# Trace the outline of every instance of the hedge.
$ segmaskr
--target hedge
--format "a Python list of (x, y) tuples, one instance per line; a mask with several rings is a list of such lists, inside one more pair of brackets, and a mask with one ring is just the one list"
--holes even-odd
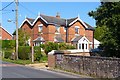
[(4, 58), (8, 59), (9, 58), (10, 59), (12, 55), (12, 52), (10, 51), (4, 51)]
[(34, 49), (34, 60), (36, 61), (40, 61), (41, 57), (43, 57), (43, 55), (42, 55), (40, 46), (35, 46)]
[(45, 44), (42, 44), (41, 46), (45, 51), (46, 55), (47, 54), (53, 50), (64, 50), (71, 49), (75, 49), (75, 47), (71, 45), (69, 45), (65, 43), (57, 43), (49, 42)]
[(18, 55), (19, 59), (26, 60), (30, 59), (31, 57), (31, 50), (30, 46), (19, 46), (18, 51)]

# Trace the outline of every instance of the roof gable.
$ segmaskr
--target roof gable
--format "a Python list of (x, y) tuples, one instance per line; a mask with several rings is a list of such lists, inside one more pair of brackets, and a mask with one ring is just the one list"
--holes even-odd
[(7, 34), (8, 33), (12, 38), (12, 36), (6, 29), (1, 26), (0, 25), (0, 29), (4, 30)]
[(71, 41), (74, 42), (83, 42), (85, 39), (87, 42), (91, 42), (84, 36), (80, 36), (82, 35), (74, 37)]
[(79, 40), (77, 41), (81, 43), (82, 42), (86, 43), (85, 42), (89, 43), (90, 41), (84, 36)]
[(68, 27), (75, 23), (75, 22), (80, 21), (80, 22), (85, 28), (86, 29), (90, 30), (94, 30), (94, 28), (90, 26), (90, 25), (85, 22), (84, 22), (78, 17), (67, 19), (59, 18), (50, 16), (46, 16), (46, 15), (41, 14), (39, 15), (38, 15), (36, 19), (28, 18), (25, 19), (20, 26), (21, 27), (25, 22), (29, 22), (27, 23), (31, 25), (29, 26), (32, 26), (36, 23), (38, 19), (42, 19), (46, 24), (51, 24), (56, 25), (65, 26), (66, 27), (67, 26)]

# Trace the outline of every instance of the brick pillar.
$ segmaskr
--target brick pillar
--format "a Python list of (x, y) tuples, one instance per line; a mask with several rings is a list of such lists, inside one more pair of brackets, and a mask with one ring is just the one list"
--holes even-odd
[(48, 54), (48, 67), (54, 68), (55, 66), (55, 60), (56, 58), (54, 54)]

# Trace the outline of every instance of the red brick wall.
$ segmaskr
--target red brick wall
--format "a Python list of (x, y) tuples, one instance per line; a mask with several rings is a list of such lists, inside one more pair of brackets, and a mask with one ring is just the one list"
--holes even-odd
[(75, 36), (75, 26), (79, 26), (80, 27), (79, 30), (79, 35), (82, 35), (82, 37), (85, 33), (85, 29), (81, 24), (81, 23), (77, 21), (77, 22), (73, 24), (73, 25), (69, 27), (68, 32), (69, 36), (68, 37), (68, 41), (71, 42), (71, 38), (72, 40)]
[[(28, 29), (26, 30), (28, 31), (26, 32), (31, 33), (31, 39), (32, 37), (31, 44), (32, 42), (32, 41), (38, 37), (39, 35), (38, 30), (38, 26), (39, 24), (43, 24), (42, 34), (41, 35), (45, 40), (46, 42), (50, 41), (53, 42), (54, 41), (54, 37), (57, 35), (55, 33), (56, 29), (54, 25), (47, 25), (40, 19), (38, 19), (36, 23), (35, 23), (33, 28), (32, 29), (28, 26), (31, 26), (27, 24), (24, 24), (22, 28)], [(84, 26), (78, 21), (73, 24), (73, 25), (68, 28), (68, 35), (69, 33), (68, 38), (69, 44), (71, 42), (71, 38), (72, 40), (75, 36), (75, 26), (79, 26), (80, 27), (79, 30), (79, 35), (85, 36), (84, 35), (91, 41), (93, 41), (93, 31), (89, 30), (85, 30)], [(63, 40), (66, 41), (66, 32), (64, 26), (61, 26), (59, 30), (60, 30), (60, 33)]]
[(85, 33), (86, 37), (92, 42), (93, 42), (93, 31), (89, 30), (86, 30)]
[(7, 31), (2, 28), (0, 28), (2, 33), (2, 40), (12, 40), (12, 35), (10, 35)]
[(62, 27), (61, 25), (60, 29), (60, 33), (63, 40), (66, 41), (66, 31), (63, 25)]

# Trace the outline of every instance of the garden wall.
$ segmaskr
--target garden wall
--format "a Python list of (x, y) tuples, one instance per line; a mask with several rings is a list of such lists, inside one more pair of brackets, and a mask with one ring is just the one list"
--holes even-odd
[(83, 56), (67, 55), (61, 54), (57, 54), (53, 56), (55, 56), (55, 67), (61, 69), (72, 72), (80, 74), (83, 74), (96, 77), (99, 78), (115, 78), (120, 77), (120, 59), (118, 58), (112, 58), (102, 57), (98, 57), (92, 56), (94, 57), (88, 56)]

